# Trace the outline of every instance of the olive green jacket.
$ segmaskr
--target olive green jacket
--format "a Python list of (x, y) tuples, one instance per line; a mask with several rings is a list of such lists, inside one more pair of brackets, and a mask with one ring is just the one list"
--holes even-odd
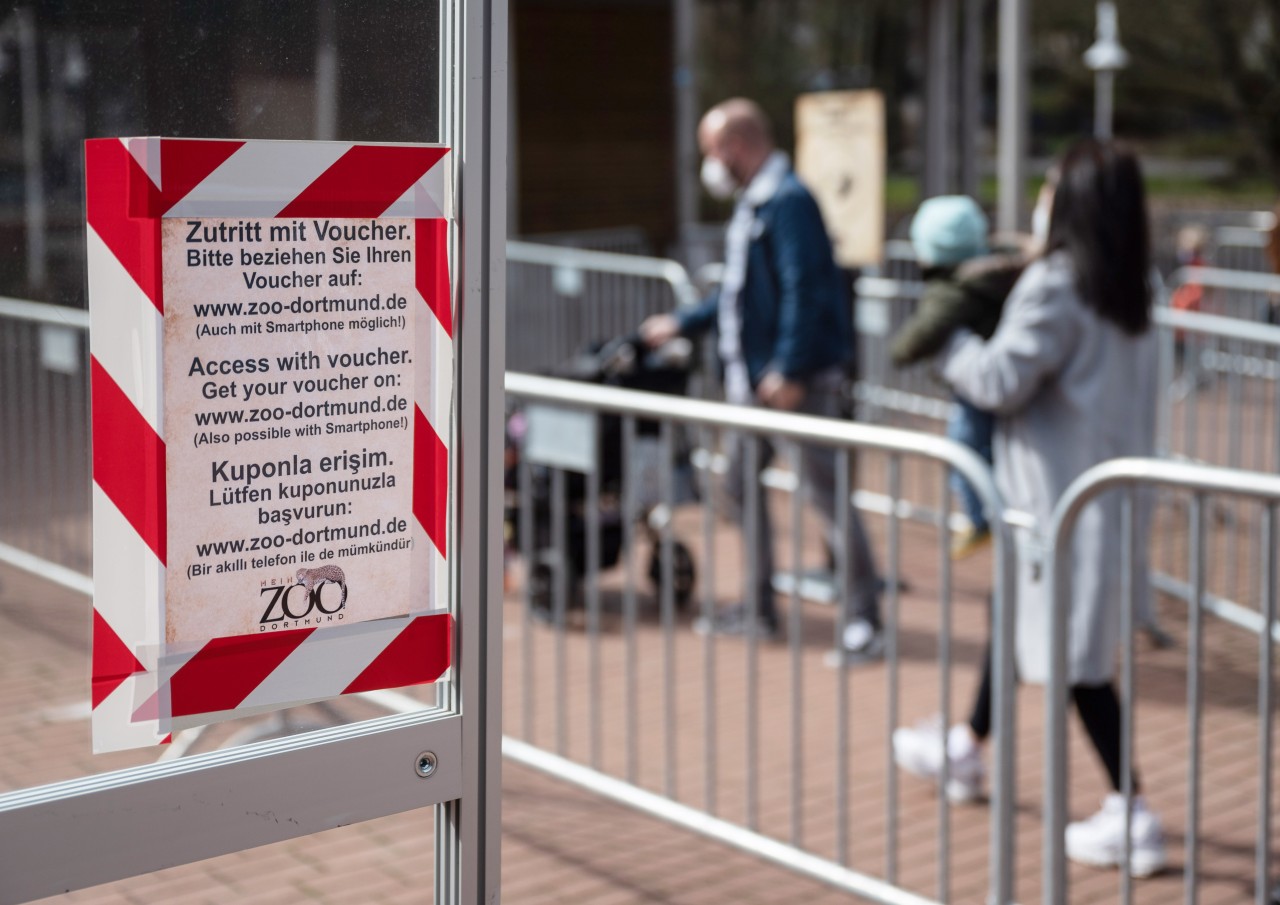
[(932, 357), (941, 351), (956, 328), (964, 327), (985, 339), (992, 337), (998, 323), (1005, 299), (1021, 274), (1027, 260), (1019, 256), (1001, 253), (968, 260), (953, 270), (939, 269), (925, 272), (926, 282), (916, 313), (892, 336), (890, 354), (895, 365), (901, 367)]

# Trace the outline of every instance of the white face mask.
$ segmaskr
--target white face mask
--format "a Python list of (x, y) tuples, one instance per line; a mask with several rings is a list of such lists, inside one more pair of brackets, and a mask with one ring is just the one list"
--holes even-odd
[(1031, 229), (1033, 238), (1039, 246), (1044, 247), (1048, 241), (1051, 222), (1052, 195), (1042, 195), (1031, 214)]
[(731, 199), (738, 187), (737, 182), (722, 161), (713, 157), (705, 157), (702, 164), (700, 175), (701, 182), (707, 193), (716, 200), (725, 201)]

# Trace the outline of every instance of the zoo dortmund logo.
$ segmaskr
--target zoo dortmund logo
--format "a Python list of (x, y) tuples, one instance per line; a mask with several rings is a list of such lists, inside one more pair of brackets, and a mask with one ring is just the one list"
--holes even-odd
[[(270, 595), (270, 599), (259, 622), (261, 631), (314, 622), (333, 621), (334, 617), (340, 620), (348, 597), (348, 589), (343, 570), (334, 564), (318, 567), (297, 569), (295, 584), (267, 586), (260, 589), (260, 596)], [(325, 589), (335, 585), (341, 597), (334, 603), (335, 592), (329, 592), (327, 601)], [(296, 593), (301, 588), (303, 599), (299, 600)], [(317, 614), (313, 621), (312, 612)]]

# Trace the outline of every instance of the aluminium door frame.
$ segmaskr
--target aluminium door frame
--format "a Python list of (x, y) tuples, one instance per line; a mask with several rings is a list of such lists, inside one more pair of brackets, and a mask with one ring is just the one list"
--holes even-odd
[(440, 0), (440, 139), (454, 148), (458, 220), (452, 257), (456, 328), (453, 513), (454, 681), (441, 689), (438, 707), (175, 760), (0, 794), (0, 905), (22, 902), (428, 806), (436, 807), (436, 900), (441, 903), (496, 903), (499, 877), (501, 544), (500, 471), (505, 309), (505, 196), (507, 109), (507, 0)]

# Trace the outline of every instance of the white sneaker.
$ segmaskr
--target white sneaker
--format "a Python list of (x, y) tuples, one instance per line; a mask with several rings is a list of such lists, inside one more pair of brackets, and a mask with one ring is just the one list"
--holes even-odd
[[(947, 732), (945, 745), (948, 768), (948, 777), (945, 793), (949, 801), (959, 804), (976, 801), (982, 797), (986, 771), (981, 755), (981, 750), (967, 726), (958, 723)], [(901, 727), (894, 730), (892, 741), (895, 761), (900, 768), (914, 775), (935, 781), (942, 771), (944, 745), (941, 721), (935, 717), (911, 727)]]
[[(1069, 824), (1066, 829), (1065, 844), (1067, 857), (1076, 862), (1101, 867), (1119, 867), (1122, 861), (1125, 813), (1125, 803), (1122, 794), (1111, 793), (1104, 801), (1102, 809), (1086, 820)], [(1132, 876), (1142, 878), (1152, 876), (1164, 867), (1167, 859), (1161, 826), (1158, 817), (1148, 809), (1143, 798), (1134, 796), (1131, 827), (1131, 851), (1129, 869)]]
[(855, 618), (847, 624), (843, 632), (840, 645), (825, 656), (826, 665), (834, 668), (872, 662), (881, 659), (884, 654), (884, 638), (882, 630), (874, 626), (865, 618)]

